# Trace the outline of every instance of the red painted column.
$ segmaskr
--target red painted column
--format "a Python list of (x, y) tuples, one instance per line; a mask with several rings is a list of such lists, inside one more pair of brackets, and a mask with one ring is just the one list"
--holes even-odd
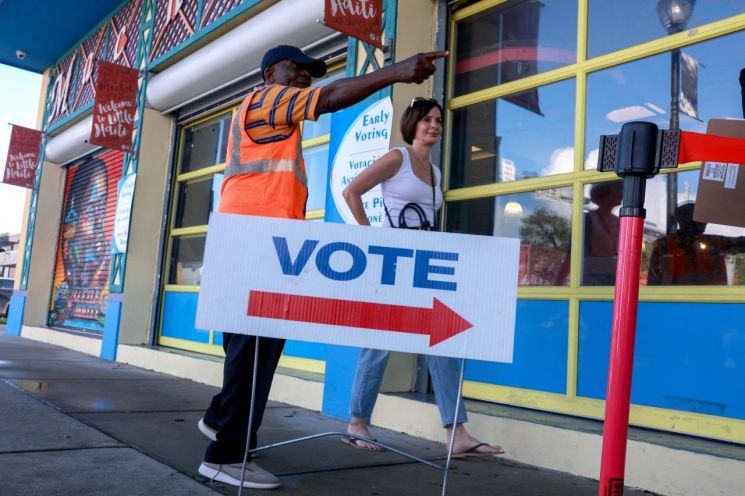
[(623, 494), (625, 463), (635, 336), (637, 315), (642, 241), (644, 217), (622, 217), (620, 221), (619, 246), (616, 279), (616, 287), (612, 326), (612, 337), (610, 357), (600, 477), (599, 496), (619, 496)]

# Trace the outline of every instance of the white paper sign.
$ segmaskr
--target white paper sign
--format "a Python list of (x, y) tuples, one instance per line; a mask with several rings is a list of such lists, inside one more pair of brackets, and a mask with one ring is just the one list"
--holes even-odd
[(738, 171), (740, 166), (737, 164), (727, 164), (726, 174), (725, 172), (724, 187), (726, 189), (736, 189), (737, 185), (737, 181)]
[(519, 253), (519, 239), (370, 227), (213, 213), (209, 225), (196, 322), (196, 328), (280, 338), (504, 362), (512, 362)]
[(726, 163), (716, 162), (705, 162), (703, 172), (703, 179), (708, 180), (721, 182), (724, 181), (726, 173), (727, 165)]
[(130, 223), (131, 210), (136, 178), (136, 174), (130, 174), (121, 180), (119, 190), (113, 230), (112, 253), (126, 253)]
[[(346, 224), (357, 224), (348, 205), (342, 195), (343, 191), (359, 173), (389, 150), (390, 137), (393, 115), (391, 99), (385, 98), (374, 103), (360, 113), (347, 130), (336, 154), (332, 165), (330, 178), (330, 188), (335, 207)], [(382, 195), (379, 184), (362, 196), (362, 203), (371, 226), (382, 226), (384, 219), (384, 214)]]

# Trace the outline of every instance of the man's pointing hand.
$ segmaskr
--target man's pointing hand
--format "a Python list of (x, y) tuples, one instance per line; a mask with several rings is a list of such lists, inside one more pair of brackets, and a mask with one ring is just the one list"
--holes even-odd
[(419, 53), (403, 61), (399, 65), (399, 82), (408, 83), (415, 83), (420, 84), (436, 72), (436, 67), (434, 62), (449, 55), (449, 51), (437, 51), (435, 52)]

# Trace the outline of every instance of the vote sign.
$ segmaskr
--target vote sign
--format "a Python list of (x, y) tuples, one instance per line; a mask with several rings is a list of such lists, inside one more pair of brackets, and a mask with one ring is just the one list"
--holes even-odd
[(519, 239), (371, 227), (214, 213), (209, 225), (195, 327), (234, 333), (419, 353), (505, 362), (512, 362), (519, 253)]

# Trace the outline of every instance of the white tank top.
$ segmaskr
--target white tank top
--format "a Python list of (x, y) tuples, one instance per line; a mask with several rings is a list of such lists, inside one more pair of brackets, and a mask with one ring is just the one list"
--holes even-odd
[[(424, 182), (413, 173), (409, 153), (407, 147), (395, 148), (403, 154), (402, 163), (396, 175), (381, 183), (381, 189), (384, 202), (394, 226), (389, 222), (388, 216), (385, 216), (384, 227), (398, 227), (399, 214), (402, 208), (408, 203), (413, 202), (419, 204), (425, 212), (430, 225), (434, 226), (434, 219), (435, 211), (439, 209), (442, 203), (441, 178), (441, 170), (432, 164), (435, 182), (435, 203), (433, 207), (432, 186)], [(420, 223), (419, 216), (410, 207), (405, 213), (406, 224), (410, 227), (418, 227)]]

